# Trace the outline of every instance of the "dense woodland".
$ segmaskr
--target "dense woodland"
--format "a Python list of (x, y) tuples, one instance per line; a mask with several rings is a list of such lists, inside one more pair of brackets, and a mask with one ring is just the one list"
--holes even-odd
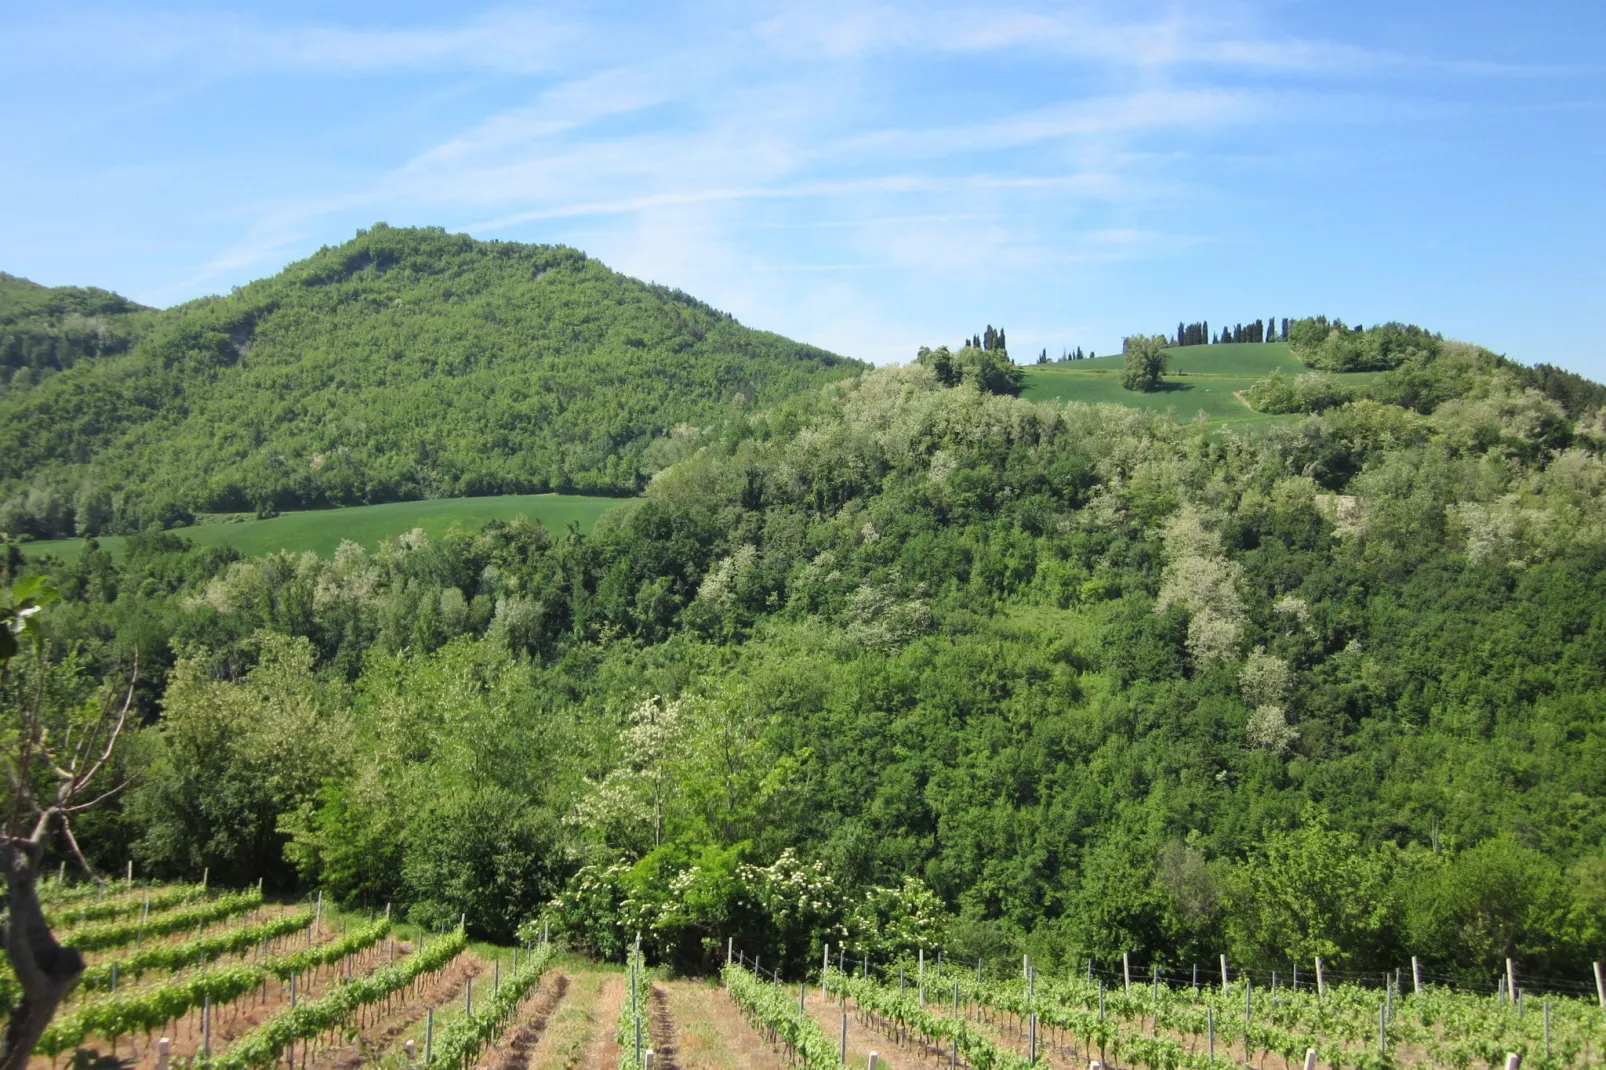
[(39, 538), (128, 532), (187, 523), (199, 512), (227, 513), (552, 490), (631, 495), (676, 453), (675, 427), (707, 423), (859, 370), (858, 363), (742, 325), (685, 294), (618, 275), (572, 248), (479, 241), (434, 229), (376, 227), (227, 295), (151, 313), (102, 291), (49, 290), (6, 276), (0, 284), (0, 365), (9, 381), (0, 398), (0, 530)]
[(156, 313), (116, 294), (92, 288), (66, 287), (48, 288), (0, 271), (0, 399), (38, 383), (57, 372), (72, 367), (83, 360), (115, 355), (128, 351)]
[[(926, 350), (913, 365), (878, 370), (681, 430), (671, 462), (587, 536), (513, 522), (444, 538), (396, 537), (378, 551), (240, 559), (155, 531), (134, 538), (122, 563), (92, 548), (74, 561), (26, 565), (13, 549), (6, 571), (48, 570), (66, 595), (47, 618), (57, 654), (42, 681), (55, 704), (85, 702), (138, 661), (143, 727), (122, 759), (135, 784), (110, 809), (86, 815), (81, 836), (100, 864), (286, 889), (318, 885), (348, 904), (396, 907), (426, 924), (467, 916), (474, 933), (504, 939), (535, 918), (606, 956), (640, 930), (653, 960), (706, 969), (727, 939), (795, 971), (828, 939), (879, 957), (925, 945), (968, 957), (1028, 953), (1046, 968), (1140, 951), (1139, 961), (1277, 966), (1322, 955), (1335, 971), (1382, 970), (1419, 955), (1433, 973), (1488, 983), (1507, 954), (1529, 975), (1581, 976), (1606, 950), (1606, 431), (1591, 384), (1535, 389), (1533, 373), (1474, 348), (1406, 335), (1408, 355), (1376, 378), (1372, 394), (1246, 434), (1112, 406), (1036, 405), (1016, 397), (988, 347)], [(316, 295), (353, 336), (396, 315), (370, 296), (407, 275), (351, 259), (383, 247), (374, 235), (295, 267), (272, 286)], [(566, 250), (507, 250), (611, 287), (626, 285)], [(641, 288), (642, 303), (706, 319), (711, 340), (738, 329), (696, 306)], [(443, 324), (490, 323), (478, 297), (441, 301)], [(834, 367), (812, 355), (779, 364), (778, 381), (796, 383)], [(185, 316), (259, 308), (251, 288)], [(321, 375), (321, 350), (262, 374)], [(236, 405), (231, 368), (217, 370), (218, 397)], [(25, 401), (41, 414), (58, 373)], [(460, 427), (471, 446), (494, 419)], [(456, 413), (453, 378), (435, 401)], [(515, 471), (522, 451), (487, 460)], [(1359, 353), (1386, 348), (1362, 331)]]

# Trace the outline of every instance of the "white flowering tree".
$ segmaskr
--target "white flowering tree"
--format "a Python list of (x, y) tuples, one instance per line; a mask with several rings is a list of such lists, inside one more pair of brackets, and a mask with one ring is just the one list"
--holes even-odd
[(1177, 604), (1189, 612), (1187, 647), (1196, 667), (1235, 661), (1247, 615), (1241, 594), (1242, 567), (1225, 556), (1219, 536), (1205, 525), (1204, 518), (1196, 507), (1189, 505), (1178, 511), (1165, 525), (1165, 551), (1167, 562), (1155, 610), (1160, 613)]
[(939, 947), (949, 920), (946, 909), (939, 898), (918, 878), (908, 875), (899, 885), (890, 887), (872, 887), (861, 900), (852, 907), (846, 923), (848, 945), (876, 959), (889, 960), (913, 954), (921, 950), (932, 951)]
[(839, 888), (822, 861), (804, 862), (788, 847), (768, 866), (740, 865), (737, 870), (743, 896), (765, 919), (779, 945), (778, 950), (782, 960), (796, 962), (809, 961), (819, 940), (840, 939), (846, 934), (840, 923), (842, 904)]
[[(651, 696), (632, 708), (621, 738), (620, 762), (580, 800), (574, 817), (582, 826), (601, 835), (608, 842), (643, 852), (663, 844), (665, 812), (674, 784), (672, 763), (682, 736), (682, 703)], [(650, 831), (650, 845), (646, 841), (644, 831)]]

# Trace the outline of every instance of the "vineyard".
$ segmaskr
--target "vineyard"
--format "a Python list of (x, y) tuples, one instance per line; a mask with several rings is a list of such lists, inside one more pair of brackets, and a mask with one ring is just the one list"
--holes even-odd
[[(35, 1048), (35, 1070), (95, 1051), (128, 1067), (212, 1066), (224, 1070), (350, 1066), (368, 1062), (413, 1061), (408, 1033), (423, 1023), (429, 1028), (423, 1047), (432, 1064), (467, 1070), (532, 1000), (552, 959), (550, 945), (504, 953), (472, 951), (462, 930), (404, 936), (387, 915), (365, 918), (326, 915), (321, 898), (304, 905), (269, 905), (259, 889), (211, 894), (198, 885), (133, 888), (131, 883), (120, 890), (42, 887), (41, 900), (62, 942), (86, 950), (87, 969)], [(0, 970), (0, 997), (9, 1009), (22, 997), (16, 978)], [(471, 988), (476, 976), (488, 973), (493, 980), (477, 1000)], [(467, 1004), (455, 1019), (435, 1030), (436, 1016), (447, 1018), (466, 994)]]
[[(973, 1070), (1086, 1067), (1197, 1070), (1238, 1066), (1266, 1070), (1384, 1070), (1415, 1066), (1463, 1070), (1521, 1065), (1539, 1070), (1606, 1065), (1606, 1007), (1595, 994), (1531, 993), (1503, 982), (1493, 994), (1473, 993), (1395, 973), (1368, 987), (1354, 979), (1247, 974), (1163, 975), (1157, 968), (1040, 972), (1026, 959), (1006, 978), (935, 956), (882, 964), (827, 948), (811, 978), (782, 979), (734, 947), (717, 984), (668, 978), (650, 967), (637, 942), (621, 969), (561, 956), (545, 941), (513, 949), (471, 947), (462, 930), (404, 935), (387, 914), (364, 918), (326, 914), (321, 903), (270, 905), (258, 890), (216, 893), (196, 884), (101, 892), (46, 887), (42, 899), (65, 942), (82, 941), (94, 959), (35, 1049), (35, 1070), (95, 1051), (131, 1068), (215, 1067), (219, 1070), (342, 1070), (370, 1064), (396, 1068), (650, 1070), (789, 1066), (963, 1067)], [(20, 994), (14, 977), (0, 973), (0, 999), (13, 1006)]]

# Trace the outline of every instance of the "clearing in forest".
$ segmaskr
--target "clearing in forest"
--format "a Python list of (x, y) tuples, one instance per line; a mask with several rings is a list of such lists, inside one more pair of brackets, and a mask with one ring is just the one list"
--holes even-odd
[[(1119, 354), (1091, 359), (1026, 366), (1022, 397), (1037, 402), (1110, 403), (1156, 413), (1170, 412), (1180, 422), (1190, 421), (1203, 410), (1210, 425), (1259, 425), (1301, 418), (1297, 416), (1264, 414), (1250, 410), (1237, 394), (1246, 391), (1258, 380), (1279, 369), (1290, 377), (1312, 370), (1295, 357), (1285, 342), (1191, 346), (1168, 349), (1169, 366), (1159, 390), (1147, 393), (1128, 390), (1121, 385), (1123, 359)], [(1371, 380), (1376, 373), (1335, 373), (1332, 378), (1344, 384), (1359, 386)]]

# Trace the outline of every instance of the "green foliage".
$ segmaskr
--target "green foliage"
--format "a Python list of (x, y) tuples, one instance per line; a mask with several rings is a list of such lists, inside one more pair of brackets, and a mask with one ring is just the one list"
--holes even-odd
[[(145, 832), (134, 851), (152, 866), (186, 873), (206, 868), (222, 883), (241, 884), (258, 879), (257, 861), (280, 859), (285, 841), (276, 816), (293, 808), (296, 801), (342, 771), (343, 728), (323, 714), (335, 698), (314, 676), (315, 651), (306, 639), (263, 633), (256, 663), (237, 684), (210, 679), (203, 664), (195, 658), (180, 659), (167, 686), (162, 730), (144, 738), (140, 761), (149, 770), (130, 794), (129, 809)], [(270, 862), (271, 875), (283, 881), (286, 866)]]
[(752, 1025), (772, 1042), (783, 1043), (792, 1054), (794, 1064), (806, 1070), (826, 1070), (840, 1066), (839, 1050), (814, 1020), (800, 1008), (788, 990), (758, 980), (740, 965), (732, 964), (724, 968), (722, 978), (732, 998)]
[(930, 368), (939, 383), (949, 387), (967, 384), (984, 393), (1014, 396), (1020, 394), (1025, 372), (1011, 362), (1006, 351), (1001, 348), (986, 348), (976, 345), (966, 345), (951, 353), (946, 346), (931, 349), (921, 346), (915, 362)]
[(481, 1051), (501, 1034), (523, 1000), (538, 984), (551, 961), (553, 954), (551, 945), (545, 944), (527, 951), (517, 970), (501, 982), (489, 999), (483, 999), (472, 1012), (454, 1020), (433, 1038), (432, 1059), (447, 1067), (465, 1068), (472, 1065)]
[(21, 578), (0, 592), (0, 672), (22, 647), (20, 640), (26, 640), (38, 650), (43, 638), (38, 616), (41, 610), (59, 599), (59, 593), (45, 577), (36, 575)]
[(341, 981), (326, 996), (286, 1008), (235, 1042), (210, 1063), (222, 1070), (253, 1070), (276, 1063), (290, 1043), (311, 1037), (345, 1024), (360, 1007), (377, 1002), (422, 976), (442, 969), (467, 948), (467, 939), (461, 929), (434, 939), (401, 961), (385, 965), (364, 976)]
[(30, 281), (0, 272), (0, 398), (31, 386), (78, 362), (125, 352), (151, 322), (153, 311), (107, 291), (74, 287), (46, 288)]
[(1301, 963), (1319, 958), (1338, 966), (1349, 965), (1347, 960), (1376, 961), (1392, 925), (1397, 924), (1392, 860), (1387, 853), (1364, 849), (1357, 834), (1329, 829), (1322, 814), (1306, 814), (1299, 828), (1269, 834), (1236, 872), (1229, 894), (1229, 936), (1236, 961), (1271, 961), (1285, 956)]
[(495, 942), (512, 942), (519, 922), (548, 899), (558, 886), (553, 871), (561, 846), (553, 820), (507, 789), (490, 787), (447, 794), (410, 822), (403, 864), (402, 887), (410, 919), (426, 926), (441, 925), (467, 913), (476, 931)]
[(1128, 336), (1123, 341), (1123, 355), (1122, 386), (1128, 390), (1148, 393), (1159, 390), (1168, 360), (1166, 350), (1167, 342), (1164, 336)]
[[(235, 880), (321, 883), (346, 904), (396, 906), (494, 934), (543, 916), (579, 946), (619, 961), (639, 931), (650, 959), (687, 972), (718, 966), (728, 939), (792, 975), (818, 966), (821, 943), (958, 949), (1064, 965), (1131, 952), (1159, 965), (1211, 960), (1225, 948), (1245, 967), (1280, 969), (1313, 955), (1370, 973), (1419, 957), (1432, 973), (1483, 979), (1506, 952), (1533, 975), (1580, 976), (1606, 952), (1606, 721), (1606, 478), (1593, 417), (1578, 419), (1483, 350), (1445, 343), (1372, 379), (1373, 396), (1239, 433), (1131, 406), (1038, 403), (943, 382), (933, 360), (875, 371), (698, 437), (644, 492), (581, 535), (521, 522), (317, 554), (225, 559), (150, 539), (121, 563), (92, 551), (62, 571), (49, 632), (103, 673), (136, 644), (164, 684), (141, 698), (151, 722), (135, 751), (136, 790), (95, 852), (135, 841), (144, 867), (176, 874), (232, 864)], [(1248, 378), (1289, 362), (1285, 349), (1189, 346), (1163, 392), (1217, 358)]]
[(1326, 373), (1307, 373), (1291, 378), (1282, 374), (1279, 370), (1253, 384), (1246, 394), (1249, 404), (1257, 411), (1275, 414), (1296, 413), (1319, 413), (1346, 403), (1353, 399), (1353, 391)]
[(673, 428), (702, 428), (863, 368), (855, 362), (748, 327), (681, 293), (620, 276), (571, 248), (480, 241), (434, 230), (376, 227), (224, 297), (206, 298), (157, 314), (128, 353), (79, 362), (26, 391), (0, 396), (0, 530), (50, 537), (179, 526), (200, 512), (272, 512), (335, 505), (547, 491), (631, 494), (674, 452)]
[(1332, 372), (1378, 371), (1391, 369), (1411, 360), (1432, 359), (1443, 344), (1443, 338), (1413, 325), (1389, 323), (1367, 329), (1346, 327), (1342, 320), (1328, 321), (1324, 315), (1297, 320), (1290, 325), (1288, 342), (1295, 355), (1311, 367)]

